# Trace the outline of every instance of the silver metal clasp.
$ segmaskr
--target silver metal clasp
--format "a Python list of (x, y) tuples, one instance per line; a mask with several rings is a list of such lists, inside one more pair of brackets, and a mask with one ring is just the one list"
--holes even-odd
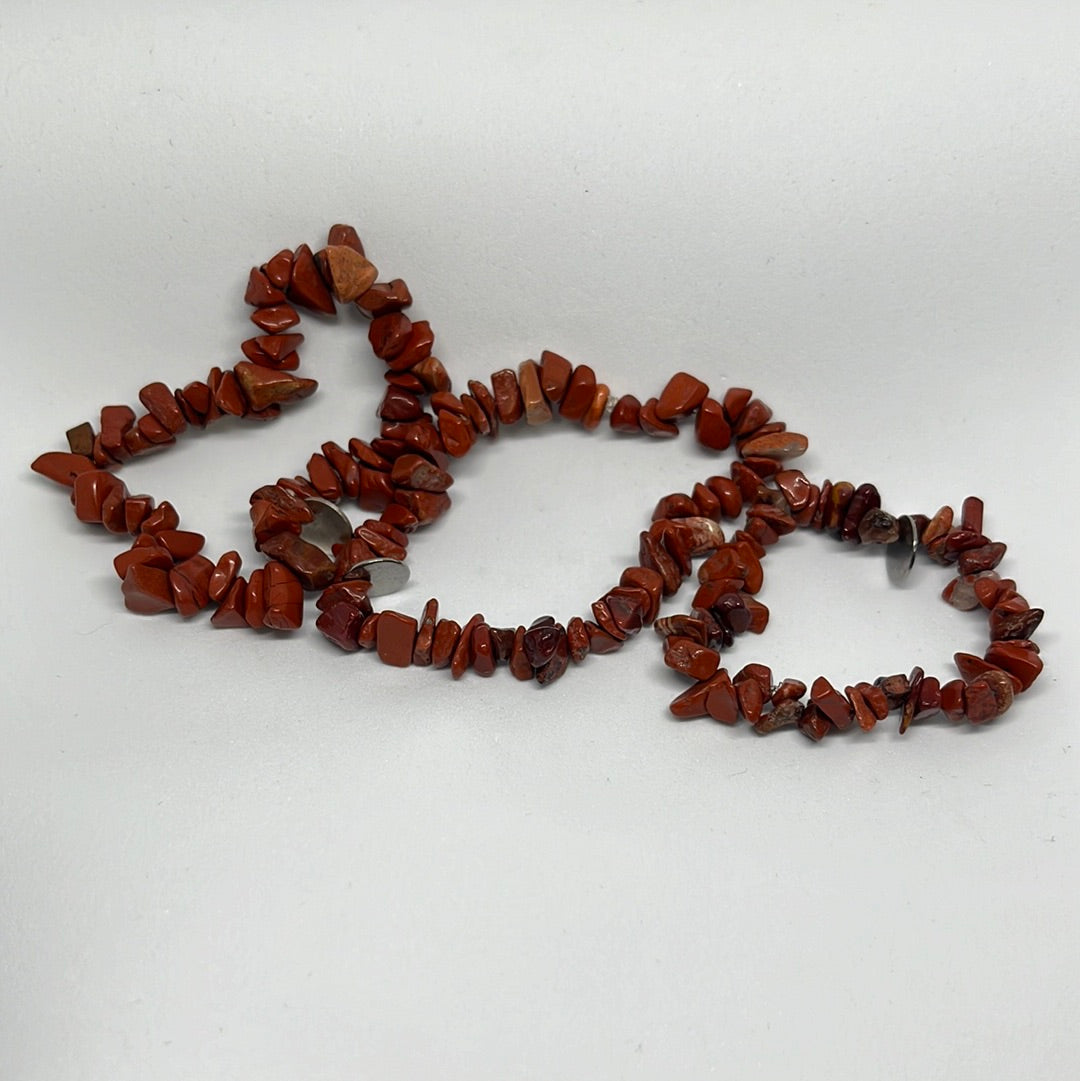
[(886, 546), (886, 568), (890, 581), (896, 585), (902, 585), (912, 569), (918, 548), (918, 538), (916, 524), (911, 515), (903, 515), (898, 518), (899, 538)]
[[(348, 518), (337, 504), (320, 497), (310, 497), (304, 500), (313, 515), (313, 520), (302, 527), (301, 538), (319, 548), (332, 558), (334, 547), (345, 543), (353, 537), (353, 528)], [(343, 578), (347, 580), (368, 580), (371, 584), (368, 595), (377, 596), (398, 591), (406, 585), (410, 576), (409, 567), (403, 562), (392, 558), (381, 557), (361, 561), (346, 569)]]

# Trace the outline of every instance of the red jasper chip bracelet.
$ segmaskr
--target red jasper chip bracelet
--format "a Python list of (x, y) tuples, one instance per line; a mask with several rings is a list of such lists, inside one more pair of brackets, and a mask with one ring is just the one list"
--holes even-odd
[[(932, 517), (894, 516), (884, 511), (875, 486), (825, 482), (818, 486), (786, 463), (807, 450), (807, 437), (790, 431), (746, 388), (730, 388), (718, 401), (700, 379), (678, 371), (655, 398), (614, 397), (592, 370), (549, 351), (454, 394), (428, 322), (410, 320), (411, 293), (400, 278), (380, 283), (354, 228), (336, 224), (322, 250), (283, 250), (250, 272), (245, 297), (260, 333), (241, 344), (245, 359), (174, 391), (157, 381), (140, 390), (141, 416), (124, 404), (103, 407), (97, 431), (87, 422), (68, 431), (69, 450), (42, 453), (31, 468), (68, 489), (78, 519), (135, 539), (114, 561), (127, 608), (143, 615), (175, 610), (185, 619), (213, 604), (212, 627), (292, 631), (302, 625), (305, 591), (319, 591), (317, 626), (324, 636), (345, 651), (373, 651), (386, 665), (448, 668), (455, 680), (470, 670), (487, 677), (504, 664), (515, 678), (547, 685), (592, 654), (610, 653), (651, 623), (664, 639), (664, 663), (695, 681), (670, 704), (676, 718), (709, 717), (731, 725), (743, 716), (760, 734), (793, 725), (816, 742), (831, 730), (870, 729), (898, 709), (901, 729), (937, 714), (981, 724), (1004, 712), (1041, 672), (1042, 660), (1030, 636), (1043, 617), (995, 570), (1006, 548), (982, 535), (982, 501), (966, 499), (958, 523), (947, 506)], [(492, 627), (477, 613), (463, 623), (442, 616), (433, 597), (417, 616), (372, 608), (371, 598), (403, 583), (409, 536), (450, 509), (453, 461), (513, 424), (544, 425), (558, 416), (593, 431), (606, 419), (613, 431), (670, 439), (692, 418), (696, 440), (710, 451), (737, 450), (729, 471), (659, 500), (650, 527), (639, 535), (638, 560), (581, 615), (559, 622), (551, 615), (514, 627)], [(987, 610), (991, 643), (984, 656), (956, 653), (960, 677), (943, 684), (920, 669), (836, 689), (823, 675), (808, 686), (790, 677), (775, 684), (769, 667), (751, 662), (732, 677), (720, 659), (739, 634), (764, 631), (770, 613), (759, 600), (766, 549), (799, 527), (835, 534), (845, 543), (886, 545), (892, 572), (903, 574), (918, 550), (959, 572), (942, 594), (955, 608)], [(204, 428), (223, 417), (272, 421), (284, 406), (314, 393), (316, 381), (299, 376), (299, 307), (332, 316), (337, 304), (354, 304), (369, 320), (369, 345), (387, 366), (378, 437), (325, 443), (308, 460), (306, 473), (262, 486), (249, 499), (255, 545), (269, 560), (244, 577), (239, 552), (227, 552), (214, 561), (202, 554), (203, 535), (183, 529), (173, 505), (130, 493), (113, 470), (128, 458), (171, 446), (188, 427)], [(677, 592), (702, 555), (690, 613), (659, 617), (661, 601)], [(353, 501), (369, 516), (354, 528), (336, 505)], [(746, 515), (744, 526), (726, 539), (720, 523)]]

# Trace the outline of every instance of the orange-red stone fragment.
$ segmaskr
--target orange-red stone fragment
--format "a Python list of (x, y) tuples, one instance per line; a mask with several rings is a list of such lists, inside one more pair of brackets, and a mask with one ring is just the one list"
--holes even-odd
[(583, 419), (593, 400), (597, 383), (593, 369), (587, 365), (579, 365), (574, 368), (559, 404), (560, 415), (571, 421), (579, 421)]
[(709, 388), (705, 383), (688, 373), (680, 371), (672, 375), (657, 400), (656, 415), (660, 420), (669, 421), (677, 417), (688, 415), (698, 408), (707, 397)]
[(121, 586), (126, 609), (139, 614), (156, 614), (174, 608), (173, 595), (169, 582), (169, 571), (143, 563), (133, 563), (128, 568)]
[(273, 405), (295, 401), (308, 396), (316, 390), (318, 385), (316, 381), (259, 366), (243, 360), (234, 366), (235, 375), (252, 410), (261, 411)]
[(566, 393), (573, 370), (573, 365), (565, 357), (545, 349), (541, 354), (539, 365), (539, 380), (541, 389), (547, 401), (553, 405), (559, 405)]
[(418, 624), (415, 618), (390, 610), (382, 610), (377, 628), (376, 647), (381, 661), (388, 665), (399, 667), (407, 667), (411, 664), (418, 630)]

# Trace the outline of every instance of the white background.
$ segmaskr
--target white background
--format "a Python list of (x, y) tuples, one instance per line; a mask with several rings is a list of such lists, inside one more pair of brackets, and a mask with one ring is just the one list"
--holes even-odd
[[(3, 371), (0, 786), (0, 1077), (16, 1079), (659, 1078), (1074, 1078), (1077, 1068), (1078, 737), (1075, 705), (1078, 355), (1080, 19), (1070, 3), (321, 3), (80, 4), (5, 2), (0, 16)], [(977, 731), (940, 723), (826, 740), (670, 720), (665, 705), (684, 684), (663, 667), (653, 633), (541, 690), (511, 680), (394, 669), (332, 649), (312, 628), (281, 639), (125, 613), (110, 561), (123, 545), (74, 519), (63, 493), (26, 469), (41, 450), (64, 447), (64, 430), (157, 378), (178, 386), (239, 359), (247, 269), (285, 246), (320, 245), (333, 221), (354, 222), (384, 275), (405, 277), (458, 385), (551, 348), (594, 366), (616, 391), (651, 396), (681, 367), (723, 389), (749, 385), (810, 440), (809, 475), (878, 483), (889, 509), (930, 513), (976, 492), (1024, 595), (1044, 608), (1044, 677), (1004, 720)], [(413, 584), (392, 603), (414, 614), (433, 593), (460, 622), (479, 609), (495, 624), (582, 613), (630, 561), (656, 498), (726, 468), (683, 438), (665, 444), (556, 427), (505, 437), (459, 465), (453, 512), (412, 545)], [(765, 661), (777, 675), (850, 682), (921, 665), (951, 679), (953, 651), (985, 648), (984, 623), (935, 599), (949, 575), (928, 563), (904, 591), (888, 586), (879, 557), (809, 534), (770, 553), (763, 595), (774, 617), (764, 638), (740, 641), (726, 662)], [(303, 368), (324, 390), (271, 426), (221, 426), (122, 471), (130, 487), (173, 501), (215, 554), (232, 546), (252, 557), (245, 504), (252, 488), (299, 469), (323, 439), (370, 435), (382, 381), (358, 319), (307, 319)]]

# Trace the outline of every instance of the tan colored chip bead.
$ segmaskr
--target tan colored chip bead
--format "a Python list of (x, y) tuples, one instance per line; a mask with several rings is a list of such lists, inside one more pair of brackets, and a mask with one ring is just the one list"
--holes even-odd
[(552, 418), (552, 413), (541, 389), (538, 366), (534, 360), (526, 360), (519, 366), (518, 381), (525, 412), (526, 423), (532, 426), (548, 423)]

